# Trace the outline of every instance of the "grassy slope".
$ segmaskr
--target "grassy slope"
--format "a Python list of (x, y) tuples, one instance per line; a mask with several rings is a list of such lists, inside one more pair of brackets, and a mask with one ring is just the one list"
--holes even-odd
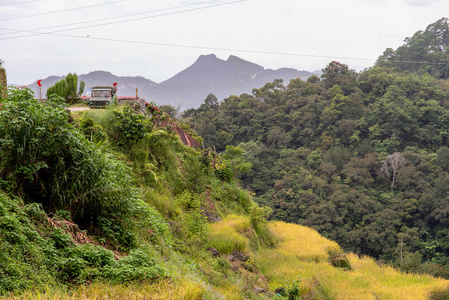
[[(333, 267), (329, 262), (329, 254), (341, 251), (336, 243), (321, 236), (315, 231), (303, 226), (281, 222), (271, 222), (267, 224), (279, 243), (273, 248), (261, 248), (255, 252), (250, 244), (255, 234), (252, 230), (248, 216), (229, 215), (220, 222), (209, 225), (210, 245), (223, 251), (220, 257), (212, 258), (210, 254), (201, 249), (194, 255), (172, 253), (167, 259), (167, 265), (172, 275), (171, 279), (151, 283), (139, 282), (126, 285), (112, 285), (99, 282), (63, 290), (49, 290), (45, 293), (31, 291), (17, 298), (22, 299), (100, 299), (108, 298), (144, 299), (243, 299), (246, 285), (263, 287), (272, 291), (282, 286), (288, 289), (295, 281), (299, 282), (300, 294), (309, 299), (427, 299), (431, 291), (443, 289), (449, 285), (449, 281), (425, 275), (404, 274), (390, 267), (377, 265), (373, 259), (352, 254), (347, 255), (353, 270), (346, 270)], [(232, 265), (226, 256), (227, 249), (237, 248), (250, 256), (249, 264), (255, 265), (261, 272), (246, 272), (241, 268), (236, 272), (230, 272)], [(262, 299), (285, 299), (272, 294), (263, 294)], [(221, 240), (223, 232), (227, 232), (227, 240)]]
[[(47, 291), (29, 290), (14, 298), (21, 299), (187, 299), (285, 299), (273, 293), (276, 288), (283, 287), (292, 291), (297, 283), (301, 297), (309, 299), (426, 299), (431, 291), (445, 288), (449, 285), (448, 281), (420, 275), (403, 274), (389, 267), (379, 266), (370, 258), (347, 254), (353, 270), (346, 270), (334, 267), (329, 262), (330, 256), (340, 253), (341, 249), (337, 244), (321, 236), (314, 230), (298, 225), (276, 222), (254, 226), (249, 215), (237, 215), (239, 207), (233, 197), (241, 199), (233, 195), (241, 192), (230, 185), (226, 188), (217, 188), (221, 193), (216, 204), (222, 213), (223, 221), (208, 225), (206, 244), (189, 241), (177, 241), (187, 243), (172, 250), (166, 249), (155, 255), (156, 264), (164, 267), (170, 279), (136, 281), (125, 284), (109, 283), (102, 281), (87, 282), (83, 285), (67, 286), (49, 286)], [(169, 188), (150, 189), (142, 186), (144, 199), (159, 209), (166, 218), (182, 222), (182, 215), (187, 216)], [(248, 260), (244, 262), (232, 260), (230, 255), (236, 249), (248, 256)], [(219, 250), (221, 255), (214, 258), (206, 248), (213, 247)], [(257, 295), (253, 288), (263, 288), (270, 293)], [(270, 232), (277, 242), (274, 246), (269, 243)], [(231, 210), (225, 201), (232, 201), (236, 208)], [(189, 165), (183, 165), (184, 170)]]
[(353, 270), (344, 270), (331, 266), (328, 262), (328, 256), (329, 250), (336, 250), (338, 245), (326, 239), (313, 230), (302, 226), (280, 222), (274, 222), (269, 225), (280, 242), (275, 249), (266, 249), (258, 253), (257, 262), (267, 278), (271, 288), (275, 288), (287, 282), (292, 282), (301, 276), (300, 290), (305, 294), (320, 294), (322, 298), (337, 299), (427, 299), (431, 290), (444, 288), (449, 284), (447, 280), (437, 279), (427, 275), (404, 274), (388, 266), (380, 266), (372, 259), (368, 257), (362, 257), (352, 254), (347, 255)]

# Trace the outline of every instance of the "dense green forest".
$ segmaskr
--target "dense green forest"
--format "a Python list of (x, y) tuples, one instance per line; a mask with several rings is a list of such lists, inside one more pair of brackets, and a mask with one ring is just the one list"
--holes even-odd
[(376, 64), (380, 66), (393, 67), (398, 70), (415, 72), (419, 74), (427, 73), (436, 78), (441, 79), (445, 79), (449, 78), (449, 29), (449, 18), (443, 18), (431, 24), (423, 31), (418, 31), (411, 37), (406, 38), (403, 45), (395, 50), (388, 48), (378, 60)]
[[(255, 193), (257, 203), (273, 207), (272, 219), (307, 225), (340, 244), (347, 251), (369, 255), (409, 270), (422, 270), (449, 278), (449, 83), (446, 79), (449, 68), (449, 36), (448, 19), (444, 18), (416, 34), (395, 51), (389, 49), (390, 57), (381, 56), (376, 66), (358, 73), (343, 64), (333, 61), (323, 71), (321, 78), (313, 76), (304, 81), (298, 79), (292, 80), (285, 86), (282, 81), (273, 81), (247, 95), (231, 96), (220, 103), (210, 94), (199, 108), (185, 111), (183, 115), (184, 121), (204, 138), (205, 145), (225, 154), (238, 151), (253, 168), (239, 175), (243, 186)], [(426, 50), (427, 56), (410, 56)], [(409, 63), (392, 62), (406, 59)]]

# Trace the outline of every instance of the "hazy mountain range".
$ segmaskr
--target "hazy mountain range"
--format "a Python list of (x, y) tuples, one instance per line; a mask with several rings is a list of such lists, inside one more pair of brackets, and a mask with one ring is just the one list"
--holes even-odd
[[(202, 55), (189, 67), (167, 80), (158, 83), (140, 76), (133, 77), (129, 76), (118, 76), (106, 71), (94, 71), (87, 74), (79, 75), (79, 79), (85, 81), (86, 89), (98, 85), (112, 85), (114, 81), (118, 83), (118, 96), (135, 96), (137, 87), (139, 97), (144, 98), (148, 101), (154, 101), (159, 104), (170, 104), (176, 106), (180, 105), (183, 110), (201, 105), (208, 94), (212, 93), (221, 100), (232, 95), (239, 95), (243, 93), (251, 93), (253, 88), (261, 88), (266, 82), (271, 82), (275, 79), (283, 79), (285, 84), (289, 83), (290, 79), (297, 78), (305, 79), (318, 72), (299, 71), (291, 68), (283, 68), (275, 70), (268, 69), (235, 56), (231, 56), (226, 60), (219, 59), (213, 54), (208, 55)], [(62, 76), (51, 76), (42, 80), (42, 97), (45, 97), (46, 88), (50, 87), (63, 78)], [(29, 85), (33, 91), (37, 91), (37, 81)]]

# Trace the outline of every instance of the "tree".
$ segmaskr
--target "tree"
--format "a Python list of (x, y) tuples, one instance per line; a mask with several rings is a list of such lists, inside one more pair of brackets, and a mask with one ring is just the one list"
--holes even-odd
[(432, 76), (440, 79), (449, 78), (449, 50), (449, 18), (441, 18), (441, 19), (427, 26), (426, 30), (417, 31), (412, 37), (408, 37), (404, 40), (404, 44), (395, 51), (389, 47), (377, 60), (376, 65), (387, 67), (394, 66), (403, 71), (409, 71), (416, 72), (420, 74), (428, 73)]
[(397, 173), (406, 163), (406, 159), (398, 152), (396, 152), (392, 154), (386, 157), (386, 158), (382, 165), (381, 170), (382, 173), (387, 180), (389, 180), (391, 189), (393, 190), (395, 186), (395, 181), (397, 174)]
[(223, 166), (225, 168), (232, 172), (233, 178), (237, 178), (241, 175), (250, 172), (252, 165), (252, 163), (245, 161), (244, 149), (238, 146), (233, 146), (227, 145), (225, 151), (221, 155)]
[(437, 153), (436, 164), (442, 168), (443, 169), (448, 169), (449, 167), (449, 148), (447, 147), (442, 147), (438, 149), (436, 153)]
[(159, 109), (160, 109), (167, 113), (171, 118), (175, 118), (176, 119), (178, 117), (180, 108), (180, 104), (178, 107), (175, 107), (169, 104), (165, 104), (167, 105), (159, 105)]
[(210, 93), (206, 98), (204, 102), (204, 104), (208, 107), (212, 107), (214, 108), (218, 106), (218, 100), (217, 98), (214, 94)]
[(7, 80), (6, 72), (4, 68), (2, 67), (4, 62), (1, 58), (0, 60), (0, 110), (2, 110), (2, 98), (6, 98), (6, 94)]
[(353, 90), (355, 81), (354, 82), (355, 74), (355, 70), (350, 70), (348, 66), (344, 64), (340, 63), (336, 61), (331, 61), (326, 68), (322, 69), (323, 74), (321, 76), (326, 87), (329, 88), (333, 87), (335, 85), (339, 85), (345, 93), (347, 95)]
[(48, 100), (52, 97), (57, 96), (61, 97), (65, 99), (67, 103), (71, 104), (76, 102), (81, 96), (83, 92), (85, 87), (85, 82), (81, 80), (78, 87), (78, 77), (76, 73), (69, 73), (65, 78), (57, 82), (56, 82), (54, 86), (48, 88), (46, 93)]
[(347, 178), (346, 182), (351, 182), (363, 187), (369, 188), (375, 180), (374, 176), (375, 172), (374, 170), (378, 168), (377, 160), (377, 156), (374, 152), (366, 155), (362, 158), (354, 157), (344, 166), (342, 172)]

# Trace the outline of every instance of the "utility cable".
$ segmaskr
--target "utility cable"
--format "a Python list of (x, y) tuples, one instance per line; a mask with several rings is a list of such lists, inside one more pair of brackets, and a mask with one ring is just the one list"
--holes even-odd
[(25, 1), (12, 3), (0, 4), (0, 6), (11, 6), (19, 4), (27, 3), (32, 2), (41, 1), (39, 0), (28, 0), (30, 1)]
[[(33, 17), (40, 16), (65, 12), (83, 9), (100, 6), (114, 4), (114, 3), (126, 1), (127, 0), (117, 0), (119, 1), (114, 1), (103, 3), (90, 5), (77, 7), (68, 9), (59, 10), (47, 12), (36, 14), (21, 16), (4, 19), (0, 19), (0, 23), (2, 21), (7, 21), (19, 19), (28, 18)], [(33, 1), (28, 1), (31, 2)]]
[[(149, 45), (172, 47), (195, 49), (218, 51), (226, 51), (258, 54), (279, 55), (286, 56), (309, 57), (316, 58), (339, 59), (370, 61), (375, 61), (378, 59), (357, 57), (338, 56), (318, 55), (295, 53), (268, 51), (241, 49), (200, 46), (177, 44), (163, 43), (118, 39), (98, 37), (88, 35), (87, 36), (64, 34), (58, 33), (61, 32), (108, 25), (113, 24), (126, 22), (175, 14), (220, 6), (238, 3), (247, 1), (249, 0), (239, 0), (236, 1), (186, 10), (155, 15), (151, 16), (112, 22), (94, 25), (48, 32), (39, 32), (28, 30), (19, 30), (4, 28), (0, 28), (0, 29), (18, 32), (31, 32), (32, 34), (28, 35), (13, 37), (0, 38), (0, 40), (4, 40), (39, 35), (52, 35), (64, 37), (77, 38), (112, 42)], [(388, 61), (392, 63), (409, 63), (418, 64), (441, 65), (447, 65), (448, 63), (431, 62), (423, 61)], [(152, 11), (151, 12), (174, 9), (182, 7), (218, 1), (220, 0), (213, 0), (176, 7)], [(131, 14), (134, 15), (144, 14), (150, 12), (141, 12), (143, 13)], [(70, 26), (68, 25), (58, 25), (61, 26)], [(78, 25), (82, 23), (74, 23)], [(85, 21), (88, 22), (95, 22), (93, 21)]]
[[(278, 55), (285, 56), (306, 57), (316, 58), (337, 59), (354, 60), (367, 61), (375, 61), (378, 59), (357, 57), (340, 56), (318, 55), (295, 53), (282, 52), (270, 51), (250, 50), (246, 49), (226, 48), (217, 47), (199, 46), (180, 44), (160, 43), (144, 41), (140, 41), (119, 39), (108, 38), (89, 36), (88, 37), (84, 36), (66, 34), (52, 33), (41, 33), (44, 34), (55, 35), (57, 36), (75, 38), (95, 40), (102, 41), (112, 42), (133, 44), (148, 45), (160, 46), (173, 47), (204, 50), (215, 51), (222, 51), (233, 52), (248, 53), (257, 54)], [(420, 61), (390, 61), (396, 63), (411, 63), (420, 64), (447, 65), (447, 63), (426, 62)]]
[[(247, 1), (249, 0), (239, 0), (237, 1), (224, 3), (212, 5), (172, 12), (165, 13), (161, 14), (135, 18), (126, 20), (112, 21), (105, 23), (78, 27), (54, 31), (43, 33), (35, 31), (41, 30), (83, 24), (102, 21), (111, 20), (112, 17), (80, 22), (52, 26), (27, 30), (19, 30), (7, 28), (0, 28), (0, 29), (5, 30), (12, 31), (14, 32), (2, 33), (0, 35), (13, 34), (19, 32), (33, 32), (33, 34), (11, 37), (11, 39), (32, 36), (42, 34), (62, 32), (95, 27), (127, 22), (164, 16), (176, 14), (210, 8), (243, 2)], [(210, 1), (206, 1), (185, 5), (143, 12), (119, 16), (112, 18), (122, 18), (139, 15), (181, 8), (195, 5), (199, 5), (207, 3), (219, 1), (220, 0), (212, 0)], [(7, 37), (2, 39), (8, 39)]]

